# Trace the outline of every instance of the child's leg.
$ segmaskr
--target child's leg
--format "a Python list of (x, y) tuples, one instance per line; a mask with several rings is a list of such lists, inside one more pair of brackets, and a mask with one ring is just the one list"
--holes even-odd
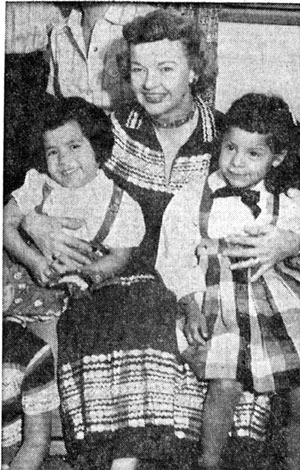
[(112, 464), (111, 470), (136, 470), (138, 464), (138, 460), (135, 458), (122, 458), (118, 459), (115, 459)]
[(222, 450), (227, 439), (228, 433), (232, 425), (235, 407), (238, 403), (242, 390), (241, 384), (235, 380), (225, 379), (211, 380), (209, 384), (208, 393), (205, 403), (204, 408), (202, 435), (202, 452), (203, 452), (201, 464), (204, 468), (217, 467), (220, 460)]
[(290, 406), (290, 415), (288, 425), (286, 430), (287, 450), (287, 466), (288, 470), (300, 470), (300, 451), (299, 447), (300, 439), (300, 387), (297, 388), (289, 392)]

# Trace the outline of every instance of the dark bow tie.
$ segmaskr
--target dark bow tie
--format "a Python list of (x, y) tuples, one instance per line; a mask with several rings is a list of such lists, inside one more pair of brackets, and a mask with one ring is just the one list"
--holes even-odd
[(236, 188), (229, 185), (218, 189), (211, 195), (212, 198), (225, 197), (237, 196), (241, 197), (241, 201), (250, 208), (255, 218), (257, 218), (261, 211), (261, 208), (257, 205), (260, 199), (260, 195), (259, 191), (249, 190), (251, 189)]

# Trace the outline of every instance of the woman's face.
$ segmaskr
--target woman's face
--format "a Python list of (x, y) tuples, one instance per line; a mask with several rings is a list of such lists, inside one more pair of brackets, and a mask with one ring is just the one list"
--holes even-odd
[(158, 41), (131, 45), (131, 85), (137, 99), (149, 114), (156, 117), (170, 120), (178, 118), (184, 113), (190, 111), (191, 97), (189, 84), (195, 79), (195, 72), (190, 68), (184, 48), (180, 40), (172, 41), (166, 39)]

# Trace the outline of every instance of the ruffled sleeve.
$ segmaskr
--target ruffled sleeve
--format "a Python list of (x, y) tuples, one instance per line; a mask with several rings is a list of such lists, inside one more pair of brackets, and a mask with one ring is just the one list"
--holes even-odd
[(167, 288), (174, 292), (178, 300), (187, 295), (192, 293), (205, 291), (205, 275), (198, 263), (195, 253), (196, 248), (201, 240), (199, 231), (198, 218), (200, 199), (200, 194), (183, 190), (174, 197), (167, 208), (163, 218), (159, 244), (156, 268), (161, 275)]
[(294, 188), (292, 198), (284, 194), (280, 194), (280, 209), (278, 221), (277, 226), (282, 229), (292, 231), (300, 235), (300, 191), (295, 189)]
[(36, 169), (32, 169), (27, 172), (24, 183), (21, 187), (16, 190), (12, 192), (12, 196), (15, 200), (21, 212), (26, 215), (32, 211), (37, 206), (42, 202), (43, 198), (43, 186), (47, 179), (46, 175), (38, 173)]

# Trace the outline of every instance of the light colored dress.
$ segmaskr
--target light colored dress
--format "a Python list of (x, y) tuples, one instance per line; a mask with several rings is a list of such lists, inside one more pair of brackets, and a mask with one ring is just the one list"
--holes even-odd
[[(66, 234), (87, 241), (92, 241), (98, 232), (105, 218), (112, 196), (114, 185), (113, 181), (107, 178), (102, 170), (98, 170), (96, 177), (88, 184), (79, 188), (64, 188), (54, 181), (47, 175), (39, 173), (34, 168), (27, 172), (23, 186), (13, 192), (12, 195), (24, 216), (37, 208), (45, 215), (57, 217), (72, 217), (84, 220), (84, 225), (76, 230), (62, 229)], [(38, 286), (30, 276), (23, 265), (15, 263), (13, 267), (13, 274), (16, 285), (17, 293), (13, 302), (13, 315), (25, 324), (40, 321), (49, 321), (55, 317), (59, 317), (66, 304), (66, 292), (58, 289), (51, 289)], [(127, 193), (123, 191), (120, 205), (114, 221), (106, 237), (103, 241), (104, 246), (117, 248), (138, 246), (144, 235), (144, 221), (140, 206)]]
[(242, 382), (245, 389), (260, 393), (277, 391), (300, 383), (300, 273), (288, 268), (282, 263), (269, 270), (254, 283), (249, 282), (251, 270), (243, 269), (235, 272), (230, 270), (230, 260), (222, 254), (222, 239), (231, 234), (243, 234), (243, 227), (252, 224), (263, 225), (273, 223), (279, 228), (300, 233), (300, 200), (292, 199), (281, 192), (276, 205), (276, 197), (267, 191), (262, 180), (254, 189), (260, 193), (260, 215), (255, 219), (249, 207), (242, 203), (240, 197), (234, 196), (213, 199), (211, 196), (213, 192), (226, 185), (221, 173), (217, 171), (197, 184), (192, 184), (173, 198), (164, 216), (157, 263), (157, 267), (168, 287), (176, 294), (178, 299), (190, 293), (205, 292), (203, 308), (207, 319), (210, 338), (205, 347), (199, 349), (198, 375), (206, 379), (221, 378), (237, 379)]
[[(95, 178), (85, 186), (78, 188), (66, 188), (53, 181), (48, 175), (39, 173), (34, 169), (30, 169), (27, 174), (23, 186), (12, 193), (22, 213), (26, 215), (42, 204), (42, 212), (48, 216), (61, 217), (69, 217), (84, 220), (84, 225), (77, 230), (63, 229), (68, 235), (90, 242), (96, 235), (104, 219), (112, 195), (114, 182), (106, 177), (103, 171), (99, 169)], [(132, 199), (128, 194), (124, 191), (117, 215), (108, 235), (102, 243), (109, 247), (133, 247), (139, 245), (144, 235), (144, 225), (143, 216), (139, 204)], [(45, 183), (49, 189), (49, 195), (44, 199), (44, 192)]]

